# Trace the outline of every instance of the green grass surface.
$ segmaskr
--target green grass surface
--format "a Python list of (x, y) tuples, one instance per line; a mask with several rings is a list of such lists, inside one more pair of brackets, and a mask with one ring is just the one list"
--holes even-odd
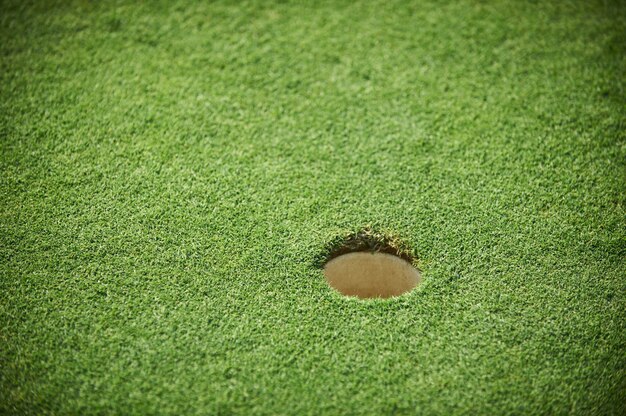
[[(55, 414), (623, 414), (626, 410), (626, 118), (625, 105), (626, 8), (622, 2), (557, 1), (361, 2), (330, 1), (313, 5), (259, 2), (220, 2), (138, 4), (82, 1), (26, 4), (1, 2), (0, 25), (0, 414)], [(367, 227), (395, 236), (417, 253), (425, 282), (413, 293), (391, 300), (361, 301), (342, 297), (326, 285), (317, 261), (331, 241)]]

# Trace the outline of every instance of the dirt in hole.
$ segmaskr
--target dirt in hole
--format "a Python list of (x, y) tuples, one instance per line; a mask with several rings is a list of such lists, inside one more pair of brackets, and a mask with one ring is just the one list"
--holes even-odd
[(324, 274), (329, 285), (344, 295), (362, 298), (387, 298), (400, 295), (413, 289), (420, 283), (421, 277), (419, 271), (404, 259), (392, 254), (374, 251), (359, 251), (339, 255), (328, 261), (324, 267)]

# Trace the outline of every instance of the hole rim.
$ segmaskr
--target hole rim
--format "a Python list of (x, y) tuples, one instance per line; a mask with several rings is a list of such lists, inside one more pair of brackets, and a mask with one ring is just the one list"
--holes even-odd
[(354, 252), (379, 252), (393, 255), (407, 261), (421, 273), (422, 271), (418, 264), (419, 258), (415, 251), (407, 244), (394, 234), (387, 232), (379, 231), (367, 226), (357, 231), (345, 232), (337, 236), (330, 241), (319, 254), (315, 261), (317, 267), (323, 269), (328, 262), (342, 255)]
[[(344, 299), (355, 299), (361, 302), (382, 301), (391, 301), (404, 298), (417, 292), (424, 283), (424, 274), (420, 265), (421, 261), (415, 250), (394, 233), (377, 229), (367, 226), (356, 230), (346, 231), (337, 235), (327, 243), (323, 250), (315, 257), (315, 266), (322, 272), (327, 289)], [(393, 255), (405, 261), (416, 270), (419, 280), (416, 286), (409, 290), (396, 296), (386, 297), (362, 297), (343, 294), (336, 288), (332, 286), (326, 277), (324, 270), (326, 265), (335, 258), (346, 254), (360, 252), (381, 253)]]

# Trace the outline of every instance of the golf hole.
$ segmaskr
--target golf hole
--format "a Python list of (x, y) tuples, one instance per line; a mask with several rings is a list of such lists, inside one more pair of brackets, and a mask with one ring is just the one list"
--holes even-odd
[(334, 258), (327, 263), (324, 268), (324, 273), (326, 280), (330, 286), (346, 296), (355, 296), (359, 298), (387, 298), (397, 296), (410, 291), (420, 283), (420, 272), (405, 260), (392, 254), (377, 252), (351, 252)]

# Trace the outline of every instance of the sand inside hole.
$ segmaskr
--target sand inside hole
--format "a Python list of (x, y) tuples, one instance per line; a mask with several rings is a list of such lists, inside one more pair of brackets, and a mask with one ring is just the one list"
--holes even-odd
[(420, 283), (421, 277), (419, 271), (405, 260), (391, 254), (376, 252), (351, 252), (337, 257), (329, 261), (324, 268), (324, 274), (329, 285), (344, 295), (362, 298), (386, 298), (400, 295), (413, 289)]

